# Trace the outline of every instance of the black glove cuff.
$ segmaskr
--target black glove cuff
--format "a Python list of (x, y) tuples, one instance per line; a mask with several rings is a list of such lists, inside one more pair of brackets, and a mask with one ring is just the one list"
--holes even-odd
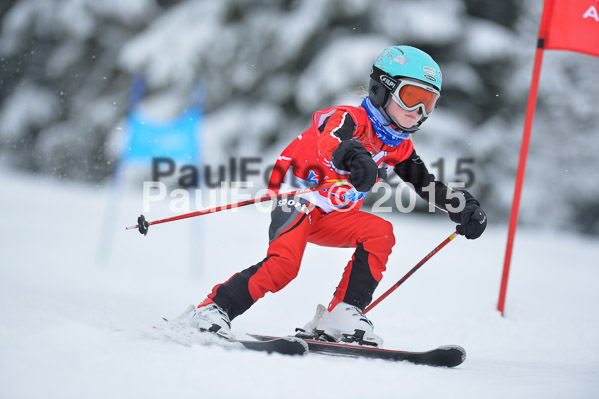
[[(455, 191), (463, 194), (465, 198), (465, 202), (462, 208), (459, 212), (452, 212), (448, 210), (450, 220), (458, 224), (462, 222), (461, 218), (463, 213), (467, 209), (472, 209), (472, 206), (480, 206), (480, 203), (466, 190), (460, 189), (462, 190), (455, 190)], [(458, 209), (460, 205), (461, 199), (454, 197), (450, 199), (452, 200), (446, 202), (446, 206), (450, 206), (454, 209)]]

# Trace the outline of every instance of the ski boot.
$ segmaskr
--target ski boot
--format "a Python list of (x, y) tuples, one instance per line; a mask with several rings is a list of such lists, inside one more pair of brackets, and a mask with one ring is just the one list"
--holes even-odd
[(235, 338), (231, 331), (231, 326), (228, 314), (219, 306), (215, 302), (211, 302), (205, 305), (201, 304), (199, 308), (191, 304), (187, 310), (176, 319), (177, 322), (187, 322), (190, 326), (195, 328), (202, 332), (210, 332), (222, 338), (231, 340)]
[(378, 347), (382, 345), (384, 339), (373, 333), (374, 328), (372, 323), (362, 312), (358, 307), (340, 301), (333, 309), (328, 311), (324, 306), (319, 304), (317, 307), (316, 314), (312, 321), (302, 328), (295, 329), (297, 332), (296, 337), (331, 342), (339, 342)]

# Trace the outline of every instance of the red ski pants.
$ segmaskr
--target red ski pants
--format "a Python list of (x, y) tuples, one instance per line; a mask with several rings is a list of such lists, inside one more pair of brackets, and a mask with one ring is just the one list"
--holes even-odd
[(299, 205), (294, 207), (278, 204), (272, 212), (269, 234), (270, 240), (266, 258), (260, 262), (232, 276), (227, 282), (215, 286), (208, 298), (203, 304), (214, 302), (227, 311), (231, 319), (246, 311), (249, 307), (268, 292), (277, 292), (283, 288), (298, 275), (303, 255), (307, 242), (329, 247), (347, 247), (356, 248), (355, 252), (345, 268), (341, 281), (337, 288), (329, 308), (342, 301), (364, 309), (372, 300), (372, 295), (386, 268), (386, 263), (395, 242), (391, 223), (375, 215), (357, 210), (339, 211), (323, 214), (319, 208), (306, 209), (308, 203), (301, 199)]

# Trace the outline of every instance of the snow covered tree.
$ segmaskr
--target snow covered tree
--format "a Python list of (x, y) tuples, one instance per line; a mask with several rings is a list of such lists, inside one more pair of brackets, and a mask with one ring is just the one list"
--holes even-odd
[[(109, 175), (116, 160), (132, 75), (142, 73), (148, 78), (148, 95), (143, 105), (157, 119), (171, 117), (187, 106), (193, 85), (202, 84), (207, 95), (204, 137), (208, 163), (220, 163), (224, 157), (248, 154), (274, 158), (288, 141), (308, 126), (313, 110), (341, 103), (359, 104), (358, 88), (367, 86), (371, 62), (385, 46), (408, 43), (429, 52), (441, 65), (444, 76), (443, 97), (438, 110), (413, 137), (423, 158), (433, 166), (443, 156), (445, 180), (465, 179), (455, 171), (459, 158), (469, 160), (475, 173), (472, 189), (488, 209), (492, 223), (508, 219), (538, 27), (542, 4), (536, 1), (412, 0), (398, 1), (332, 0), (277, 1), (206, 0), (202, 1), (116, 0), (18, 0), (3, 10), (0, 44), (0, 162), (15, 167), (83, 181), (98, 181)], [(562, 52), (546, 54), (522, 206), (521, 221), (573, 227), (599, 234), (599, 187), (583, 182), (596, 180), (599, 113), (594, 108), (599, 91), (599, 83), (591, 78), (598, 61), (592, 57)]]

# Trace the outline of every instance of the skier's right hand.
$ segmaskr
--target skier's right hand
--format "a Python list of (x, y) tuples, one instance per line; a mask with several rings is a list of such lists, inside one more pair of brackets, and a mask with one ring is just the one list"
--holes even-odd
[(362, 192), (366, 192), (370, 190), (376, 182), (378, 175), (378, 166), (369, 153), (361, 144), (353, 140), (343, 140), (332, 154), (332, 160), (335, 167), (342, 170), (350, 172), (349, 180), (356, 190)]

